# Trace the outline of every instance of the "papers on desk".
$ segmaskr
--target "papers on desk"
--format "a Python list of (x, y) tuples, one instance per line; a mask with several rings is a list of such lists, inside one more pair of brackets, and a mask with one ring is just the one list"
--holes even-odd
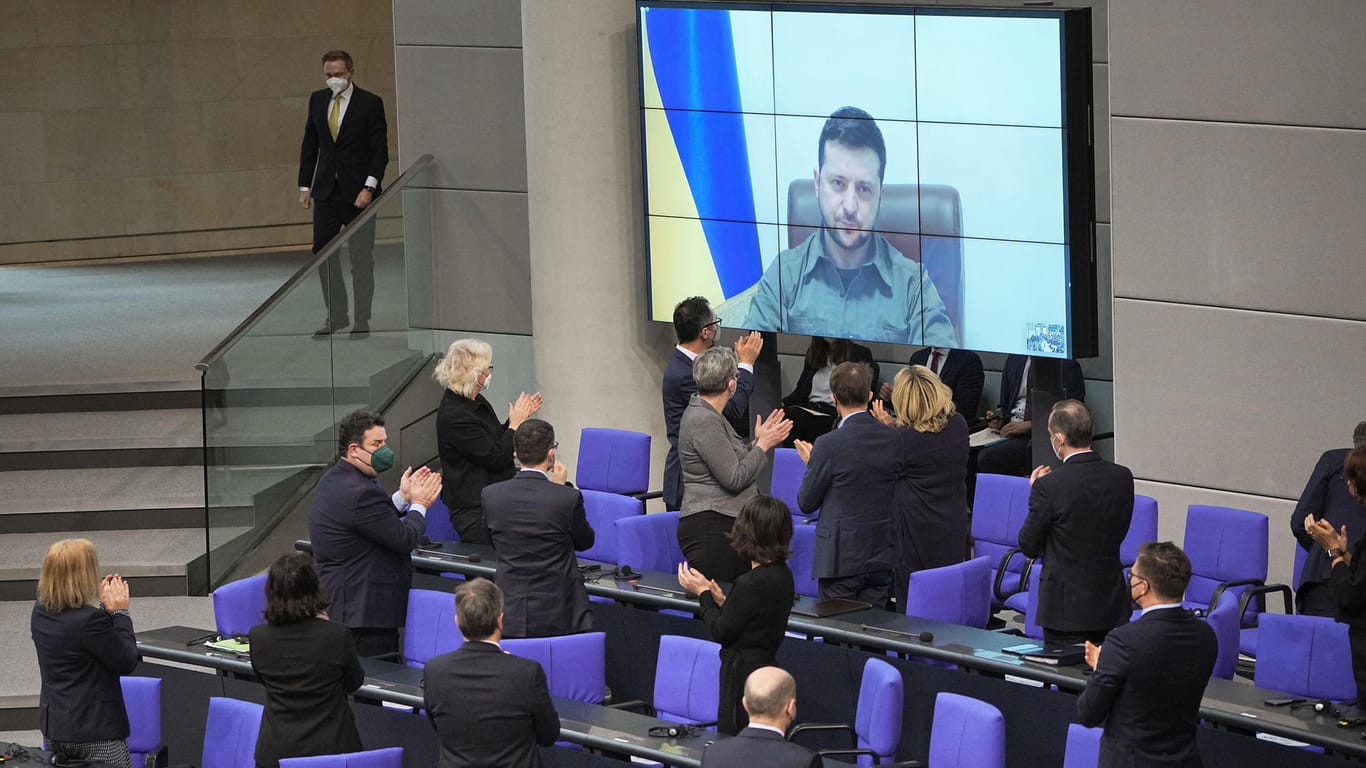
[(1008, 438), (1002, 436), (999, 431), (988, 428), (984, 428), (970, 434), (970, 448), (979, 448), (991, 445)]
[(1019, 656), (1027, 661), (1056, 666), (1073, 666), (1082, 663), (1085, 659), (1085, 649), (1083, 645), (1057, 645), (1030, 643), (1012, 646), (1002, 649), (1005, 652)]
[(247, 641), (235, 639), (230, 637), (205, 642), (205, 647), (210, 649), (242, 658), (248, 658), (250, 653), (249, 643)]

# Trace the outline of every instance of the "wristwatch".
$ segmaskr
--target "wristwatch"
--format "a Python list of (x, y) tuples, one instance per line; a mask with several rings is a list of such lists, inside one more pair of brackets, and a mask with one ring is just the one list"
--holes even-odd
[(370, 191), (372, 194), (377, 192), (377, 187), (370, 185), (365, 185), (363, 189)]
[(1343, 548), (1335, 548), (1327, 551), (1327, 554), (1330, 560), (1336, 559), (1342, 557), (1346, 554), (1346, 550)]

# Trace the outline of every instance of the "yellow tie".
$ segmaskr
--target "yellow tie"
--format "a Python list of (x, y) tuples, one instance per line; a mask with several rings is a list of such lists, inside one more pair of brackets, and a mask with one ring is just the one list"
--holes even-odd
[(330, 133), (334, 141), (337, 139), (339, 129), (341, 92), (338, 92), (334, 98), (330, 112), (328, 122)]

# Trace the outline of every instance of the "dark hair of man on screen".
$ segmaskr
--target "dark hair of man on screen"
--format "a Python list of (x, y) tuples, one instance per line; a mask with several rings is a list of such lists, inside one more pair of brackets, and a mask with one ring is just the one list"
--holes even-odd
[(887, 153), (883, 136), (873, 117), (866, 111), (856, 107), (844, 106), (835, 111), (825, 123), (820, 135), (818, 147), (818, 168), (824, 165), (827, 142), (834, 141), (850, 149), (871, 148), (879, 157), (879, 182), (883, 181), (887, 160)]

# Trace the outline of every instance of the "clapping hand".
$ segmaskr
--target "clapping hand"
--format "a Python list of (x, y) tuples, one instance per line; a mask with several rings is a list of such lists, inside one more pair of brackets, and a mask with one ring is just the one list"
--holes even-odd
[(813, 446), (812, 443), (799, 439), (794, 441), (794, 446), (797, 454), (804, 464), (809, 462)]
[(1029, 484), (1032, 486), (1035, 481), (1040, 478), (1046, 476), (1051, 473), (1052, 468), (1046, 465), (1040, 465), (1035, 467), (1029, 476)]
[(1329, 521), (1322, 519), (1315, 519), (1312, 514), (1306, 516), (1304, 525), (1307, 533), (1326, 550), (1341, 549), (1346, 550), (1348, 539), (1346, 524), (1342, 525), (1340, 532), (1335, 530)]
[(882, 400), (873, 400), (870, 411), (872, 416), (881, 423), (888, 426), (895, 426), (895, 419), (884, 407)]
[(762, 415), (756, 416), (755, 435), (755, 444), (762, 450), (767, 451), (783, 443), (787, 438), (792, 428), (792, 422), (787, 419), (782, 409), (774, 409), (766, 419)]
[(725, 596), (719, 585), (713, 580), (708, 579), (705, 575), (691, 568), (687, 562), (681, 562), (678, 567), (678, 580), (680, 585), (690, 593), (699, 595), (708, 591), (718, 606), (724, 604)]
[(508, 403), (508, 414), (509, 427), (515, 430), (528, 419), (538, 412), (542, 405), (543, 399), (540, 391), (530, 395), (524, 392), (519, 395), (515, 403)]
[(1087, 640), (1085, 644), (1084, 659), (1088, 666), (1094, 670), (1098, 664), (1102, 646), (1094, 644)]
[(739, 363), (752, 364), (757, 360), (763, 345), (762, 335), (756, 331), (751, 331), (750, 333), (742, 336), (734, 342), (734, 349)]
[(100, 586), (100, 601), (106, 611), (111, 612), (118, 610), (127, 610), (129, 606), (129, 588), (127, 582), (117, 574), (103, 576)]
[(432, 472), (429, 467), (422, 465), (415, 471), (412, 467), (407, 467), (401, 477), (399, 489), (400, 498), (406, 503), (411, 503), (413, 482), (424, 478)]
[(427, 467), (423, 466), (409, 478), (410, 491), (408, 499), (409, 503), (421, 505), (426, 509), (430, 509), (440, 494), (442, 487), (442, 476), (438, 473), (430, 471)]

